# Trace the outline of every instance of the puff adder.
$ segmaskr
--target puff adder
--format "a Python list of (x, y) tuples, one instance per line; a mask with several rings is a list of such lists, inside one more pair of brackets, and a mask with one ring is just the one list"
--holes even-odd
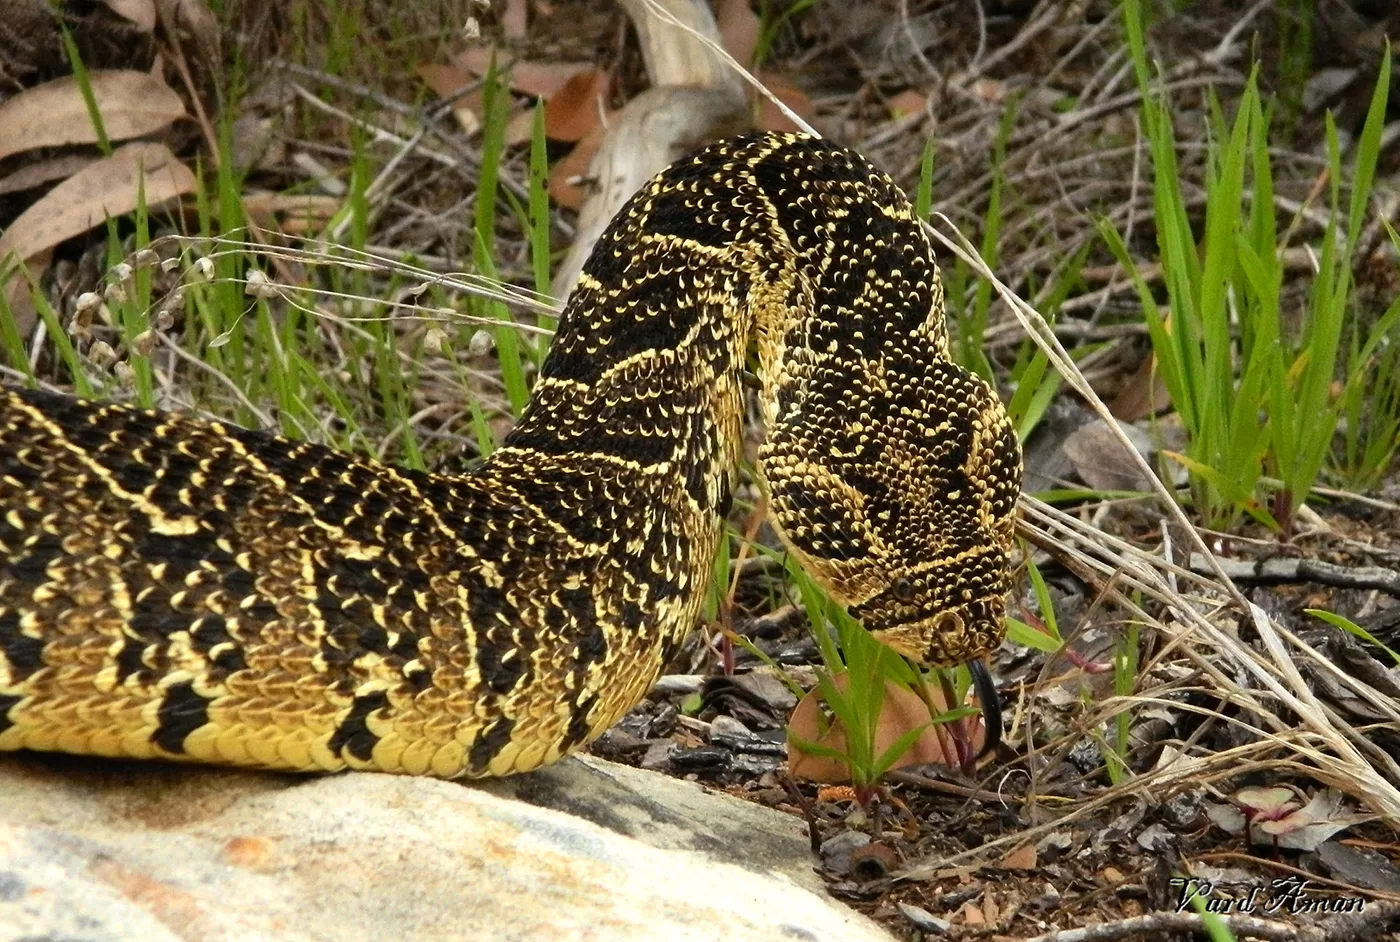
[(808, 571), (881, 641), (928, 664), (950, 664), (979, 657), (1000, 641), (1021, 456), (995, 392), (950, 360), (938, 268), (912, 207), (893, 182), (851, 151), (800, 135), (746, 135), (713, 145), (669, 167), (626, 204), (598, 244), (567, 306), (527, 407), (502, 446), (478, 466), (428, 475), (215, 422), (8, 388), (0, 397), (0, 748), (188, 760), (292, 770), (372, 769), (450, 777), (500, 775), (538, 768), (592, 740), (640, 700), (699, 615), (741, 451), (745, 363), (755, 361), (765, 430), (758, 463), (777, 529)]

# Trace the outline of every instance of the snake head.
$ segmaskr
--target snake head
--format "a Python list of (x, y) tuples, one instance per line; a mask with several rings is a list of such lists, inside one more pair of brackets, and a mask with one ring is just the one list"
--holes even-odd
[[(876, 638), (919, 663), (948, 667), (980, 658), (994, 649), (1004, 636), (1015, 506), (1020, 491), (1021, 457), (1016, 435), (995, 392), (979, 377), (946, 361), (911, 365), (905, 381), (888, 369), (885, 387), (846, 402), (843, 412), (869, 420), (821, 439), (817, 430), (769, 437), (759, 457), (769, 488), (774, 521), (809, 573)], [(783, 446), (788, 440), (807, 442), (805, 452)]]
[[(992, 550), (979, 557), (976, 575), (965, 567), (958, 573), (932, 569), (915, 577), (898, 577), (886, 592), (852, 607), (852, 612), (875, 638), (913, 661), (930, 666), (950, 666), (969, 662), (987, 655), (1001, 643), (1005, 628), (1005, 554)], [(959, 586), (955, 591), (966, 597), (954, 602), (946, 599), (948, 586)]]

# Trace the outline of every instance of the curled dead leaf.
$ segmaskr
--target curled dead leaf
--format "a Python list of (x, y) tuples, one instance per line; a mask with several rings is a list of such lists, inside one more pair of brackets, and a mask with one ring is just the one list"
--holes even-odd
[[(0, 105), (0, 158), (39, 147), (92, 143), (99, 140), (78, 82), (73, 76), (66, 76), (26, 90)], [(185, 109), (180, 97), (161, 80), (147, 73), (127, 70), (100, 70), (89, 73), (90, 87), (108, 140), (118, 141), (151, 133), (186, 115)]]

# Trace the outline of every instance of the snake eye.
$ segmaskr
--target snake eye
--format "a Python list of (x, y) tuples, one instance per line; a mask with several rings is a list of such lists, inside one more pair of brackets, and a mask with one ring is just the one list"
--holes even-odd
[(907, 603), (913, 600), (915, 592), (913, 583), (908, 578), (900, 577), (892, 583), (890, 589), (891, 593), (896, 600), (900, 602)]

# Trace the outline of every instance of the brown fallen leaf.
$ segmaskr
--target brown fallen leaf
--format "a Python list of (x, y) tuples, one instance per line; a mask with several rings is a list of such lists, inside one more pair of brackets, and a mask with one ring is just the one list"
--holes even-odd
[(137, 208), (139, 195), (143, 194), (147, 206), (154, 207), (172, 198), (193, 192), (197, 186), (195, 176), (163, 144), (131, 143), (80, 171), (56, 186), (22, 213), (0, 237), (0, 260), (13, 251), (23, 260), (89, 230), (109, 217), (123, 215)]
[(214, 68), (221, 60), (220, 47), (220, 23), (204, 0), (155, 0), (158, 20), (167, 36), (180, 37), (182, 46), (186, 36), (193, 40), (193, 55), (197, 55), (201, 61)]
[[(0, 293), (11, 314), (16, 333), (21, 337), (26, 337), (33, 328), (39, 316), (30, 284), (37, 284), (52, 260), (52, 249), (46, 249), (37, 253), (29, 260), (17, 266), (0, 288)], [(0, 270), (5, 266), (0, 263)]]
[(319, 194), (291, 194), (262, 191), (244, 193), (242, 200), (245, 215), (261, 228), (296, 235), (320, 231), (343, 206), (343, 200), (337, 197)]
[(466, 88), (474, 82), (475, 76), (467, 70), (453, 65), (425, 64), (418, 67), (418, 75), (433, 92), (445, 101), (450, 101), (455, 118), (467, 134), (474, 134), (480, 127), (484, 104), (484, 95), (480, 88), (464, 93), (458, 93), (460, 89)]
[(1038, 855), (1034, 844), (1024, 844), (1003, 856), (997, 865), (1003, 868), (1017, 870), (1037, 870)]
[(605, 129), (601, 123), (593, 128), (569, 153), (551, 168), (547, 188), (552, 199), (559, 205), (576, 211), (582, 206), (588, 194), (587, 184), (573, 181), (586, 175), (604, 137)]
[[(21, 92), (0, 106), (0, 160), (13, 154), (40, 147), (97, 142), (98, 138), (77, 80), (70, 75)], [(163, 128), (186, 114), (183, 103), (177, 94), (159, 79), (146, 73), (128, 70), (100, 70), (89, 73), (90, 86), (108, 139), (115, 141), (144, 135)]]
[(57, 180), (65, 179), (99, 159), (88, 155), (71, 154), (28, 164), (0, 179), (0, 196), (38, 187)]
[(928, 95), (915, 89), (907, 89), (889, 98), (886, 105), (892, 117), (896, 119), (910, 115), (922, 113), (927, 109)]
[(715, 20), (725, 51), (742, 65), (747, 66), (751, 63), (759, 40), (761, 29), (760, 19), (753, 11), (748, 0), (719, 0), (715, 6)]
[[(957, 765), (958, 758), (943, 751), (947, 734), (946, 727), (942, 735), (930, 722), (928, 707), (918, 695), (894, 681), (887, 681), (882, 709), (875, 731), (874, 753), (878, 757), (908, 731), (922, 726), (926, 727), (902, 757), (894, 762), (891, 768), (930, 763)], [(794, 740), (801, 739), (844, 753), (847, 748), (845, 731), (834, 721), (828, 725), (822, 713), (818, 688), (813, 688), (800, 701), (789, 722), (789, 771), (796, 777), (819, 782), (850, 782), (850, 769), (844, 761), (806, 752)], [(929, 692), (939, 710), (947, 710), (940, 690), (932, 687)], [(849, 682), (849, 674), (833, 676), (833, 683), (844, 693)], [(981, 749), (986, 732), (980, 726), (974, 736), (973, 749)]]
[(961, 908), (960, 911), (964, 924), (970, 926), (982, 926), (988, 923), (981, 908), (977, 907), (972, 901), (966, 901)]
[[(510, 87), (515, 91), (536, 97), (550, 97), (575, 74), (593, 67), (592, 62), (572, 61), (547, 61), (517, 60), (511, 64), (508, 80)], [(451, 56), (453, 65), (478, 77), (486, 75), (494, 50), (488, 46), (473, 46)], [(510, 60), (504, 53), (496, 51), (498, 69)]]
[(1171, 406), (1170, 398), (1165, 382), (1156, 367), (1155, 356), (1149, 355), (1133, 375), (1125, 381), (1118, 394), (1109, 405), (1110, 412), (1119, 419), (1130, 422), (1161, 413)]
[(545, 132), (547, 137), (554, 140), (574, 142), (582, 140), (589, 132), (599, 125), (602, 113), (607, 110), (607, 92), (611, 75), (596, 69), (588, 69), (577, 73), (545, 101)]
[(506, 147), (511, 148), (529, 143), (532, 138), (534, 127), (534, 113), (533, 108), (525, 108), (514, 113), (507, 121), (504, 134), (504, 143)]
[[(760, 71), (757, 76), (761, 83), (789, 108), (805, 121), (811, 123), (815, 108), (806, 92), (778, 73), (767, 71)], [(802, 130), (766, 96), (760, 96), (756, 128), (777, 132), (793, 132)]]
[(510, 39), (520, 39), (525, 37), (527, 30), (527, 0), (508, 0), (500, 18), (501, 26), (506, 37)]

